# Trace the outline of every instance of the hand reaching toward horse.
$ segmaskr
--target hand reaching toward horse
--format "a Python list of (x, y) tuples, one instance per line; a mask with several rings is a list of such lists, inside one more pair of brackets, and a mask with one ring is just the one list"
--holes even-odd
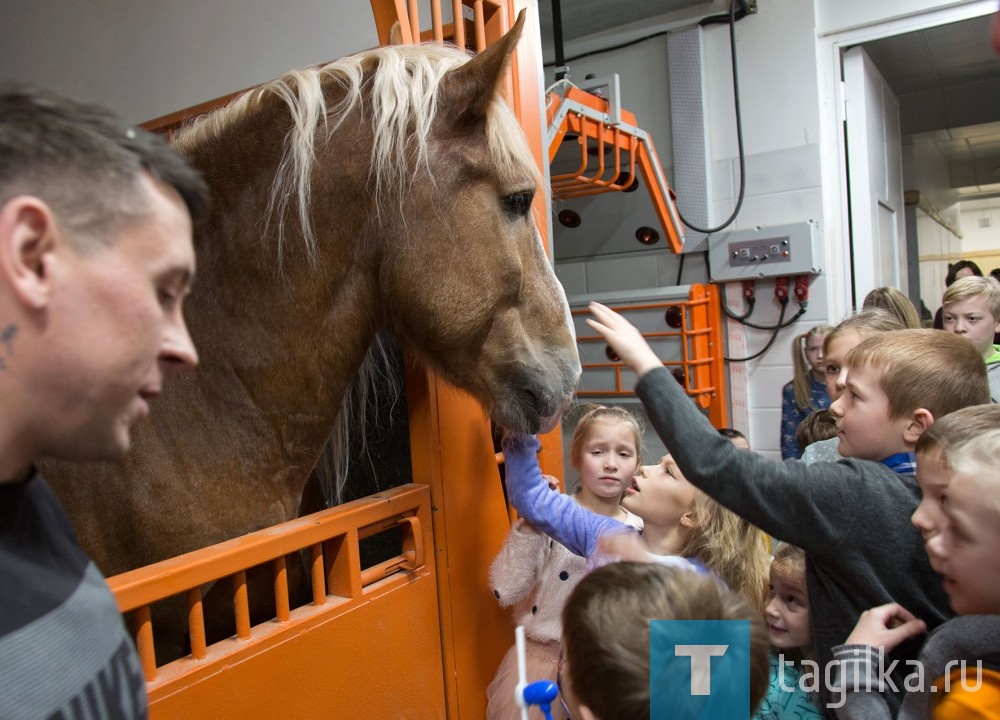
[(926, 632), (926, 623), (898, 604), (891, 603), (872, 608), (862, 613), (854, 629), (846, 641), (847, 645), (864, 645), (884, 648), (886, 652), (890, 652), (904, 640)]
[(587, 324), (604, 338), (615, 352), (636, 374), (639, 379), (654, 368), (662, 367), (662, 363), (636, 328), (618, 313), (597, 302), (590, 302), (589, 309), (595, 317), (586, 319)]

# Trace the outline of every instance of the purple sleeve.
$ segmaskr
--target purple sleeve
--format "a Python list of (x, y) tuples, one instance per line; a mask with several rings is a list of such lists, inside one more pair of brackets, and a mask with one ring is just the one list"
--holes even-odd
[(540, 444), (537, 438), (530, 436), (512, 436), (504, 439), (503, 448), (505, 459), (505, 480), (510, 500), (520, 515), (533, 525), (536, 529), (559, 542), (575, 554), (588, 558), (595, 553), (598, 538), (601, 534), (611, 532), (635, 532), (629, 525), (584, 509), (570, 496), (551, 490), (543, 477), (538, 463), (537, 454)]

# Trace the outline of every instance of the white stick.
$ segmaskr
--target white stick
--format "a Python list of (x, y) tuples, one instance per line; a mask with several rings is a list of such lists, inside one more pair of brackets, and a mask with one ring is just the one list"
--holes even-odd
[(518, 668), (518, 682), (514, 689), (516, 703), (521, 709), (521, 716), (522, 720), (529, 720), (528, 710), (528, 706), (524, 699), (524, 689), (527, 685), (526, 678), (526, 669), (525, 638), (523, 626), (517, 626), (515, 630), (517, 660)]

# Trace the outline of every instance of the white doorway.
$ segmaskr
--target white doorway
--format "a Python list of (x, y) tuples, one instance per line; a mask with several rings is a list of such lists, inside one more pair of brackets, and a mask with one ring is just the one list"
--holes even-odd
[(850, 231), (852, 255), (853, 301), (857, 308), (869, 291), (876, 287), (891, 286), (907, 292), (905, 271), (906, 253), (903, 217), (903, 190), (899, 104), (893, 91), (861, 46), (844, 52), (843, 69), (845, 96), (845, 129), (850, 209)]
[[(913, 211), (903, 205), (903, 191), (930, 189), (931, 201), (957, 221), (959, 201), (969, 197), (960, 194), (981, 189), (952, 187), (959, 150), (967, 153), (970, 166), (978, 162), (994, 127), (1000, 149), (1000, 103), (993, 100), (1000, 88), (1000, 62), (989, 43), (989, 27), (997, 10), (995, 2), (975, 2), (828, 35), (819, 50), (831, 63), (821, 75), (829, 78), (835, 113), (822, 121), (833, 133), (825, 151), (838, 154), (832, 166), (840, 177), (827, 176), (842, 189), (839, 199), (832, 199), (827, 216), (829, 234), (851, 241), (832, 244), (827, 253), (827, 263), (841, 273), (836, 297), (831, 297), (831, 315), (843, 317), (873, 286), (892, 285), (910, 293), (918, 307), (920, 296), (940, 299), (940, 287), (919, 293), (926, 277), (940, 275), (942, 284), (947, 261), (961, 251), (960, 239), (939, 254), (941, 271), (926, 272), (924, 249), (917, 250), (906, 219)], [(925, 166), (916, 178), (913, 163), (917, 143), (935, 143), (939, 158), (931, 178)], [(907, 264), (907, 231), (910, 235), (910, 268)], [(972, 123), (990, 123), (970, 132)], [(937, 305), (928, 300), (931, 311)]]

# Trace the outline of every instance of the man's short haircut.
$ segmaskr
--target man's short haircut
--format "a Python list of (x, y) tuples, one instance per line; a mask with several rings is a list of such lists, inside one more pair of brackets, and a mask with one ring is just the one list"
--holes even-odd
[(578, 700), (603, 720), (648, 720), (650, 713), (650, 620), (750, 620), (750, 707), (754, 710), (767, 690), (769, 670), (769, 643), (761, 615), (739, 595), (726, 589), (716, 580), (688, 570), (641, 562), (616, 562), (598, 568), (584, 577), (571, 593), (563, 610), (563, 641), (571, 687)]
[(875, 307), (869, 307), (843, 320), (828, 333), (824, 340), (824, 353), (828, 352), (831, 342), (839, 336), (847, 332), (856, 332), (863, 338), (880, 333), (906, 329), (905, 325), (899, 317), (883, 308)]
[(985, 299), (990, 312), (995, 320), (1000, 320), (1000, 283), (991, 277), (968, 276), (956, 280), (951, 286), (947, 288), (942, 297), (943, 312), (947, 312), (947, 306), (952, 303), (963, 301), (972, 298), (981, 297)]
[(209, 191), (202, 177), (160, 137), (130, 125), (106, 108), (27, 88), (0, 88), (0, 207), (16, 196), (29, 195), (39, 198), (49, 206), (79, 251), (110, 244), (124, 227), (142, 220), (149, 211), (149, 193), (140, 182), (142, 171), (177, 190), (195, 222), (202, 220), (208, 213)]
[(820, 409), (812, 412), (803, 419), (796, 429), (796, 440), (803, 451), (807, 446), (819, 441), (837, 437), (836, 416), (828, 409)]
[(990, 394), (985, 365), (975, 347), (963, 337), (933, 329), (907, 329), (884, 333), (866, 339), (848, 353), (845, 362), (849, 369), (873, 368), (880, 372), (880, 387), (888, 398), (890, 420), (899, 419), (921, 408), (929, 410), (935, 419), (965, 407), (990, 402)]
[[(939, 454), (946, 466), (951, 467), (951, 458), (954, 453), (961, 450), (970, 443), (989, 433), (1000, 430), (1000, 405), (990, 403), (962, 408), (935, 421), (922, 435), (916, 444), (916, 452), (920, 455)], [(1000, 465), (996, 468), (1000, 471)]]

